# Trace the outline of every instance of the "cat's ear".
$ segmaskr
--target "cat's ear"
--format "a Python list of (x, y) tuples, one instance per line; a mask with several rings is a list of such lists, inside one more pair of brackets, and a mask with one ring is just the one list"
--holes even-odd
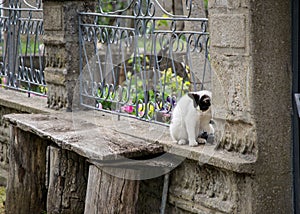
[(200, 100), (200, 95), (196, 93), (192, 92), (189, 92), (188, 95), (193, 101), (194, 107), (197, 108), (199, 100)]

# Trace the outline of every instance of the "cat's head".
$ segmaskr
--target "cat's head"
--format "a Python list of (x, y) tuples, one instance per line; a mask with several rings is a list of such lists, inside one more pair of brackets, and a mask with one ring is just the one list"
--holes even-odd
[(201, 111), (207, 111), (211, 105), (211, 97), (212, 95), (210, 91), (204, 90), (200, 90), (202, 91), (193, 92), (189, 92), (188, 95), (193, 101), (195, 109), (199, 107)]

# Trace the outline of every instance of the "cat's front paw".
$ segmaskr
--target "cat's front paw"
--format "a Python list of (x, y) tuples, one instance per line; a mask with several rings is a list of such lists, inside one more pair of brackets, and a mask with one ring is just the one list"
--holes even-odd
[(198, 144), (204, 144), (208, 141), (206, 139), (202, 137), (198, 137), (197, 140)]
[(190, 140), (189, 142), (189, 146), (190, 146), (194, 147), (198, 145), (198, 142), (195, 140)]
[(187, 141), (185, 139), (181, 139), (177, 142), (179, 145), (183, 145), (187, 144)]

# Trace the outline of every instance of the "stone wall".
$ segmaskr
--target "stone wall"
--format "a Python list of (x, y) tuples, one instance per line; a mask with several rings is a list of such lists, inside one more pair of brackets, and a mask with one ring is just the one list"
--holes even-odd
[(171, 173), (171, 181), (169, 191), (169, 203), (173, 205), (174, 208), (179, 208), (189, 213), (252, 213), (251, 208), (251, 204), (247, 197), (253, 193), (250, 186), (253, 181), (250, 177), (209, 165), (200, 165), (197, 161), (187, 160)]

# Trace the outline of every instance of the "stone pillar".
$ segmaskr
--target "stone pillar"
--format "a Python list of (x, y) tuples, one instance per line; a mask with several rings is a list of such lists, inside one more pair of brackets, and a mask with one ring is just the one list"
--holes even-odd
[[(257, 152), (255, 132), (255, 122), (253, 119), (252, 107), (253, 107), (252, 99), (253, 91), (253, 73), (252, 56), (250, 48), (250, 37), (251, 33), (250, 24), (250, 7), (249, 3), (240, 1), (209, 1), (209, 16), (210, 38), (210, 51), (212, 70), (214, 73), (213, 78), (213, 88), (215, 111), (215, 118), (221, 120), (222, 127), (217, 128), (223, 133), (217, 133), (222, 138), (219, 147), (225, 150), (250, 155), (255, 157)], [(241, 145), (238, 146), (232, 145), (235, 141)], [(230, 138), (237, 139), (234, 141), (228, 139)]]
[[(245, 179), (246, 188), (253, 191), (247, 195), (249, 213), (292, 213), (292, 187), (291, 124), (290, 117), (291, 102), (290, 39), (291, 26), (290, 13), (290, 1), (260, 0), (256, 1), (242, 0), (209, 0), (209, 21), (211, 44), (210, 52), (212, 67), (215, 73), (213, 84), (220, 83), (220, 85), (214, 85), (213, 89), (215, 109), (215, 117), (218, 122), (218, 150), (223, 150), (246, 160), (254, 160), (253, 181), (248, 183)], [(247, 178), (247, 175), (238, 175)]]
[(74, 87), (75, 87), (76, 81), (79, 75), (79, 61), (78, 16), (77, 11), (83, 11), (94, 10), (94, 1), (89, 1), (71, 0), (69, 1), (43, 0), (44, 24), (44, 28), (45, 32), (44, 37), (44, 41), (46, 54), (45, 77), (48, 88), (48, 107), (56, 109), (67, 108), (67, 110), (71, 110)]

